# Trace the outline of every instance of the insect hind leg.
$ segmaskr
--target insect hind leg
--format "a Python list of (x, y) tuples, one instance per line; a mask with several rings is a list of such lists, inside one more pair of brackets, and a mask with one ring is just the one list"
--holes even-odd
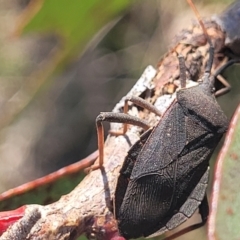
[(104, 132), (103, 123), (104, 121), (109, 122), (114, 122), (119, 123), (130, 124), (141, 127), (142, 128), (146, 130), (150, 127), (147, 122), (143, 120), (133, 116), (123, 113), (106, 112), (102, 112), (97, 116), (96, 121), (96, 125), (98, 141), (99, 159), (99, 163), (89, 168), (85, 169), (86, 172), (88, 172), (99, 169), (103, 166), (104, 150)]

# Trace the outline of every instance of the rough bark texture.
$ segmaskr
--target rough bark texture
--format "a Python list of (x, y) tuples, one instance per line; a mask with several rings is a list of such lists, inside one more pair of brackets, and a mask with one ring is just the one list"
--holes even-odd
[[(94, 236), (98, 239), (109, 239), (117, 234), (117, 226), (112, 213), (113, 210), (112, 201), (119, 171), (130, 146), (136, 142), (143, 131), (139, 127), (130, 126), (126, 135), (117, 137), (109, 135), (105, 143), (104, 169), (93, 171), (68, 195), (62, 196), (60, 200), (47, 206), (31, 205), (27, 206), (27, 210), (24, 217), (7, 230), (0, 238), (1, 239), (27, 239), (31, 240), (44, 239), (75, 239), (82, 234), (86, 233), (88, 237)], [(137, 95), (149, 100), (152, 103), (158, 102), (157, 105), (163, 107), (159, 109), (164, 112), (174, 98), (172, 94), (176, 89), (179, 83), (179, 71), (177, 53), (181, 53), (185, 58), (188, 71), (188, 78), (197, 81), (202, 75), (206, 63), (208, 59), (208, 45), (200, 27), (196, 25), (186, 30), (182, 31), (176, 38), (176, 45), (164, 57), (158, 64), (156, 74), (151, 81), (151, 74), (154, 75), (154, 70), (149, 67), (147, 76), (138, 82), (129, 95)], [(212, 20), (205, 23), (206, 27), (214, 45), (215, 49), (214, 70), (230, 59), (226, 56), (225, 45), (225, 34), (215, 22)], [(140, 110), (132, 106), (129, 113), (148, 120), (152, 125), (158, 120), (156, 116), (144, 110)], [(123, 104), (123, 100), (116, 107), (113, 111), (121, 111)], [(119, 128), (119, 125), (112, 124), (113, 129)]]

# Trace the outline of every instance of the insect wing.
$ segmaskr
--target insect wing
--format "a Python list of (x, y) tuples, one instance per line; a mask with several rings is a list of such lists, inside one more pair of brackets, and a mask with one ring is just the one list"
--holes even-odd
[(184, 112), (179, 108), (179, 103), (175, 102), (162, 118), (158, 124), (153, 130), (142, 149), (138, 156), (131, 175), (131, 180), (137, 179), (145, 175), (154, 174), (161, 170), (166, 168), (169, 164), (176, 160), (179, 154), (183, 149), (186, 143), (186, 129)]
[(115, 204), (114, 202), (115, 212), (116, 217), (118, 220), (118, 213), (120, 208), (127, 189), (130, 177), (137, 157), (152, 131), (152, 129), (150, 129), (141, 135), (139, 140), (129, 149), (128, 154), (125, 159), (122, 167), (120, 171), (120, 175), (119, 175), (115, 192), (115, 199), (114, 197)]
[[(204, 196), (206, 197), (206, 191), (208, 182), (209, 174), (209, 168), (208, 166), (207, 170), (202, 177), (199, 182), (190, 195), (187, 200), (181, 207), (177, 213), (172, 216), (170, 220), (166, 223), (166, 225), (162, 227), (157, 231), (149, 236), (147, 238), (151, 238), (162, 234), (167, 231), (171, 230), (175, 228), (184, 222), (193, 215), (193, 214), (196, 210), (201, 204), (204, 198)], [(208, 207), (207, 198), (206, 200), (206, 209), (204, 209), (204, 217), (208, 216), (209, 211)]]
[[(163, 117), (158, 125), (154, 128), (140, 152), (135, 163), (129, 183), (121, 206), (118, 213), (119, 227), (121, 233), (124, 237), (131, 238), (135, 238), (143, 235), (147, 236), (160, 229), (159, 225), (163, 226), (167, 221), (161, 222), (162, 219), (166, 219), (165, 217), (171, 208), (174, 195), (176, 188), (176, 171), (178, 167), (178, 161), (176, 161), (179, 154), (184, 149), (186, 136), (185, 115), (177, 103), (175, 103)], [(176, 124), (170, 119), (178, 119), (180, 124)]]

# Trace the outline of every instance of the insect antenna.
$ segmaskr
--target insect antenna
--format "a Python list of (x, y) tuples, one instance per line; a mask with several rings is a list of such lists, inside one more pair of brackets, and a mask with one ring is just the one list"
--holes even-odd
[[(208, 34), (201, 17), (197, 9), (192, 1), (193, 0), (187, 0), (188, 3), (192, 9), (195, 14), (202, 29), (204, 33), (208, 43), (209, 43), (209, 59), (207, 63), (205, 68), (205, 72), (203, 78), (203, 83), (205, 86), (206, 90), (210, 90), (211, 91), (213, 90), (214, 78), (209, 79), (210, 77), (212, 67), (213, 63), (214, 55), (214, 48), (210, 37)], [(212, 86), (210, 87), (209, 88), (209, 83)]]
[(181, 88), (185, 88), (186, 86), (186, 78), (187, 80), (186, 71), (185, 60), (183, 56), (184, 55), (179, 54), (178, 56), (179, 64), (180, 80), (180, 84)]

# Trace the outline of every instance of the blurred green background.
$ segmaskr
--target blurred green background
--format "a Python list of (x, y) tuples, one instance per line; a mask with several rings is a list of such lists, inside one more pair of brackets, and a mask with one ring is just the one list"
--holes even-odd
[[(110, 111), (119, 100), (126, 94), (149, 64), (156, 66), (158, 61), (167, 51), (175, 34), (185, 27), (190, 25), (195, 17), (184, 0), (179, 1), (173, 0), (101, 0), (51, 0), (39, 1), (17, 0), (0, 1), (0, 129), (0, 188), (1, 192), (54, 171), (62, 167), (75, 162), (93, 152), (97, 147), (95, 120), (100, 111)], [(232, 1), (228, 0), (194, 1), (203, 17), (211, 16), (221, 12)], [(230, 116), (234, 108), (234, 104), (229, 108), (229, 96), (225, 96), (219, 100), (226, 106)], [(233, 97), (238, 101), (239, 95), (236, 87)], [(183, 239), (192, 239), (190, 234)]]

